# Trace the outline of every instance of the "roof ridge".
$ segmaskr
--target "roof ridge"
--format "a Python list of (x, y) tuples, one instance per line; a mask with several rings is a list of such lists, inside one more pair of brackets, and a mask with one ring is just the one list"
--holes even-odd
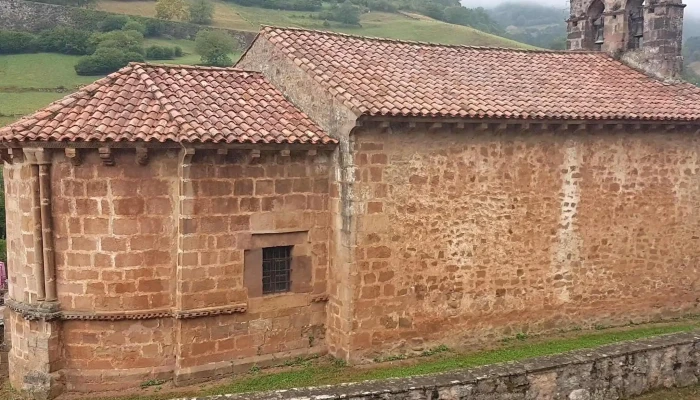
[(236, 66), (228, 67), (204, 66), (196, 65), (174, 64), (159, 63), (139, 62), (130, 62), (127, 66), (139, 66), (143, 68), (155, 67), (169, 69), (176, 69), (199, 70), (216, 70), (220, 71), (241, 72), (253, 74), (258, 75), (262, 74), (258, 71), (248, 70), (234, 67)]
[(274, 29), (292, 31), (297, 31), (317, 33), (327, 35), (373, 41), (413, 45), (418, 45), (434, 47), (455, 48), (460, 48), (478, 50), (501, 51), (529, 53), (573, 54), (587, 54), (605, 56), (609, 57), (606, 52), (578, 50), (574, 51), (569, 50), (533, 49), (513, 48), (493, 46), (481, 46), (453, 44), (444, 44), (440, 43), (387, 38), (357, 35), (349, 34), (341, 32), (327, 31), (295, 27), (281, 27), (269, 25), (262, 25), (261, 32), (266, 32), (270, 29)]
[(176, 121), (177, 116), (171, 113), (169, 109), (175, 109), (175, 107), (165, 94), (162, 91), (143, 68), (144, 65), (140, 63), (130, 63), (128, 67), (132, 67), (133, 71), (137, 73), (140, 80), (145, 84), (148, 91), (154, 98), (154, 99), (162, 108), (164, 113), (170, 117), (170, 122)]

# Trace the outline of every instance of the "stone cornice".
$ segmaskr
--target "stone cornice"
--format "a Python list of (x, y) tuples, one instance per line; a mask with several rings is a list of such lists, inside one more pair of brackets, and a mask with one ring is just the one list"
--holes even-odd
[(247, 304), (240, 304), (238, 305), (229, 306), (210, 308), (199, 309), (189, 310), (178, 310), (173, 313), (173, 317), (177, 319), (188, 319), (211, 316), (224, 315), (228, 315), (238, 313), (245, 313), (247, 310)]
[(10, 299), (6, 299), (6, 304), (10, 309), (20, 315), (26, 320), (34, 321), (41, 320), (45, 321), (64, 320), (101, 321), (141, 320), (167, 318), (184, 319), (189, 319), (221, 315), (228, 315), (247, 312), (247, 304), (240, 304), (218, 307), (187, 310), (160, 309), (154, 310), (114, 311), (60, 311), (56, 303), (43, 303), (35, 305), (25, 303)]
[(5, 304), (8, 308), (22, 316), (25, 320), (32, 321), (36, 321), (40, 320), (47, 321), (53, 321), (61, 318), (61, 313), (56, 303), (42, 303), (34, 305), (21, 302), (9, 298), (5, 300)]

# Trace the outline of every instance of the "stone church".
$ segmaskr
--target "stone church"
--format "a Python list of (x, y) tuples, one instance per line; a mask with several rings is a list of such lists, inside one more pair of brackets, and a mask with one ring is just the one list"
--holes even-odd
[(458, 347), (514, 335), (658, 320), (700, 311), (700, 89), (679, 80), (683, 4), (679, 1), (574, 0), (569, 23), (569, 52), (516, 50), (416, 43), (265, 26), (234, 69), (132, 64), (0, 130), (6, 192), (10, 292), (6, 320), (12, 386), (37, 398), (52, 398), (64, 392), (96, 392), (129, 388), (155, 378), (185, 385), (280, 363), (289, 358), (328, 354), (357, 364), (380, 355), (407, 354), (441, 344)]

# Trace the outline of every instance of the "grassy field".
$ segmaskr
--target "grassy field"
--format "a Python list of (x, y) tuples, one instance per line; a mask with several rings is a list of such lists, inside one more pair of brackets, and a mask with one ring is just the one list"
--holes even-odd
[(700, 76), (700, 62), (693, 62), (695, 63), (691, 63), (689, 66), (694, 72), (696, 74)]
[[(18, 119), (22, 116), (33, 112), (75, 91), (81, 86), (93, 82), (102, 76), (77, 76), (73, 67), (81, 56), (75, 56), (46, 53), (9, 55), (0, 56), (0, 126), (6, 125)], [(184, 40), (146, 39), (144, 46), (156, 45), (167, 46), (180, 46), (183, 50), (183, 57), (172, 60), (160, 60), (152, 62), (159, 63), (182, 64), (190, 65), (200, 63), (200, 56), (194, 53), (194, 41)], [(236, 53), (231, 56), (235, 60), (240, 57), (240, 53)]]
[(700, 387), (696, 386), (692, 387), (680, 389), (673, 389), (661, 391), (650, 394), (640, 397), (635, 400), (696, 400), (700, 399)]
[[(232, 29), (251, 31), (258, 31), (261, 25), (287, 26), (336, 31), (358, 35), (451, 44), (527, 48), (531, 46), (462, 26), (444, 23), (422, 16), (418, 17), (408, 15), (376, 12), (363, 14), (361, 22), (362, 27), (351, 27), (331, 22), (331, 27), (323, 27), (323, 21), (311, 17), (315, 13), (309, 12), (275, 10), (241, 6), (228, 2), (216, 1), (213, 26)], [(113, 12), (151, 17), (155, 15), (155, 1), (132, 1), (102, 0), (97, 5), (98, 9)]]
[[(314, 13), (307, 12), (274, 10), (240, 6), (219, 0), (215, 0), (215, 18), (212, 26), (250, 31), (257, 31), (261, 25), (292, 26), (337, 31), (351, 34), (438, 43), (525, 48), (529, 46), (463, 26), (448, 24), (419, 15), (382, 13), (378, 12), (364, 14), (361, 21), (362, 27), (351, 27), (335, 23), (328, 27), (323, 27), (323, 22), (312, 17)], [(36, 110), (74, 91), (79, 87), (92, 82), (100, 77), (82, 77), (77, 75), (73, 68), (79, 57), (66, 55), (41, 53), (6, 56), (0, 56), (0, 126), (10, 123), (21, 116)], [(155, 1), (132, 1), (100, 0), (97, 9), (119, 13), (147, 16), (155, 16)], [(195, 65), (200, 62), (199, 56), (195, 54), (193, 41), (169, 39), (147, 39), (144, 45), (180, 46), (183, 50), (183, 57), (173, 60), (152, 61), (158, 63), (165, 63)], [(233, 55), (234, 60), (241, 56), (239, 52)]]
[(58, 88), (73, 89), (78, 86), (93, 82), (95, 78), (78, 76), (73, 68), (79, 57), (67, 55), (43, 53), (33, 54), (5, 55), (0, 57), (0, 88)]
[[(503, 340), (497, 345), (478, 351), (454, 351), (443, 346), (425, 351), (422, 356), (410, 359), (381, 360), (372, 366), (352, 367), (328, 357), (309, 360), (299, 359), (268, 371), (255, 369), (232, 379), (198, 387), (182, 388), (171, 388), (168, 383), (147, 388), (127, 395), (122, 392), (111, 397), (89, 398), (93, 400), (163, 400), (177, 398), (258, 391), (279, 390), (297, 387), (315, 386), (380, 379), (406, 377), (511, 361), (521, 360), (638, 339), (672, 333), (693, 331), (700, 328), (700, 321), (692, 319), (672, 323), (653, 324), (588, 332), (574, 331), (548, 337), (529, 337), (521, 335)], [(7, 387), (0, 394), (0, 400), (15, 400), (19, 397)], [(688, 400), (694, 397), (660, 397), (654, 395), (643, 400), (659, 400), (663, 399)], [(679, 393), (694, 392), (690, 389)]]

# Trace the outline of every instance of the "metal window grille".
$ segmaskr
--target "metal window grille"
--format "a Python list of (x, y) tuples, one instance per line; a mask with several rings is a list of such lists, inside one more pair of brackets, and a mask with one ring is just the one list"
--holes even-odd
[(281, 293), (290, 291), (291, 285), (291, 256), (292, 246), (286, 246), (282, 247), (263, 248), (263, 294), (270, 294)]

